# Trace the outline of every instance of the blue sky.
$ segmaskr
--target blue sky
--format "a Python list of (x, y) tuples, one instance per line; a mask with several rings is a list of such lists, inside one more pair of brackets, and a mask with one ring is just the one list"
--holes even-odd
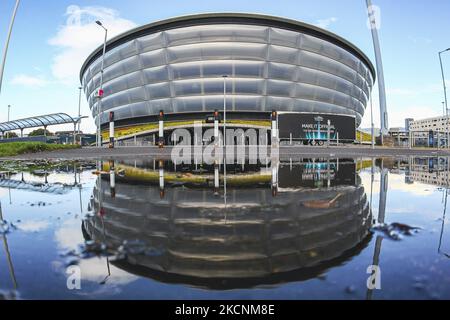
[[(367, 15), (364, 0), (245, 0), (228, 0), (224, 1), (206, 0), (126, 0), (73, 1), (59, 0), (22, 0), (18, 13), (11, 41), (0, 100), (0, 122), (7, 119), (7, 105), (12, 104), (11, 117), (15, 119), (35, 115), (62, 111), (74, 115), (78, 112), (78, 72), (85, 57), (102, 42), (103, 31), (92, 23), (100, 17), (114, 34), (118, 34), (132, 27), (175, 16), (205, 12), (251, 12), (286, 17), (321, 26), (343, 37), (357, 45), (374, 63), (374, 56), (370, 31), (367, 27)], [(450, 46), (450, 0), (372, 0), (380, 9), (381, 24), (379, 32), (384, 64), (390, 126), (403, 126), (405, 117), (421, 118), (442, 114), (443, 91), (437, 52)], [(1, 0), (0, 5), (0, 46), (2, 50), (15, 0)], [(443, 55), (446, 76), (450, 81), (450, 52)], [(378, 91), (374, 90), (374, 122), (379, 123), (378, 110)], [(81, 128), (86, 131), (94, 131), (94, 122), (89, 118)], [(370, 127), (370, 113), (368, 109), (363, 121), (363, 127)], [(82, 114), (91, 115), (83, 97)]]

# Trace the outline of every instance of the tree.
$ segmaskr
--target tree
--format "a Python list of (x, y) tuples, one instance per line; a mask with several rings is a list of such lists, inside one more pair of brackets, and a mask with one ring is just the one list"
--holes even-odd
[(15, 132), (5, 132), (4, 135), (4, 137), (15, 138), (19, 137), (18, 136)]
[(45, 130), (41, 128), (42, 129), (37, 129), (31, 132), (30, 132), (28, 136), (30, 137), (39, 136), (45, 136), (43, 135), (51, 136), (54, 134), (47, 130)]

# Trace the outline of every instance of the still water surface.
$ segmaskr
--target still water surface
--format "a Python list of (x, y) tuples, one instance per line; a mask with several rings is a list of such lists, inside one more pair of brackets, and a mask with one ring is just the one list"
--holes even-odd
[[(96, 161), (92, 163), (56, 162), (40, 166), (35, 163), (2, 163), (0, 185), (1, 218), (0, 229), (0, 297), (24, 299), (405, 299), (450, 299), (450, 232), (446, 215), (449, 179), (448, 158), (362, 159), (315, 159), (293, 158), (266, 165), (228, 165), (225, 180), (222, 167), (203, 164), (179, 165), (154, 159), (125, 162)], [(380, 289), (368, 289), (369, 266), (377, 266)], [(70, 290), (71, 274), (75, 270), (79, 271), (81, 289)]]

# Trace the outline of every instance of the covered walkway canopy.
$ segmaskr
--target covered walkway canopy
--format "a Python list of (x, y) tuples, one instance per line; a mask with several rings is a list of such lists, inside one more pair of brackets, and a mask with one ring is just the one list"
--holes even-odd
[(72, 117), (65, 113), (54, 113), (56, 114), (51, 114), (10, 121), (8, 122), (0, 123), (0, 131), (2, 134), (8, 131), (19, 130), (23, 131), (25, 129), (38, 127), (42, 127), (46, 128), (51, 125), (70, 124), (71, 122), (74, 126), (84, 118), (87, 117)]

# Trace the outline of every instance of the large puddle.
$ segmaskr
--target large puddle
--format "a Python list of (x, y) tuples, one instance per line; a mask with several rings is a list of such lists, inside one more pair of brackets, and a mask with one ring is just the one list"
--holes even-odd
[(311, 299), (450, 299), (450, 231), (446, 214), (449, 180), (449, 164), (447, 158), (359, 159), (308, 159), (296, 157), (275, 163), (227, 165), (226, 175), (222, 164), (211, 165), (196, 163), (182, 165), (156, 159), (131, 161), (55, 162), (27, 163), (5, 162), (0, 165), (0, 198), (1, 204), (0, 241), (0, 297), (11, 299)]

